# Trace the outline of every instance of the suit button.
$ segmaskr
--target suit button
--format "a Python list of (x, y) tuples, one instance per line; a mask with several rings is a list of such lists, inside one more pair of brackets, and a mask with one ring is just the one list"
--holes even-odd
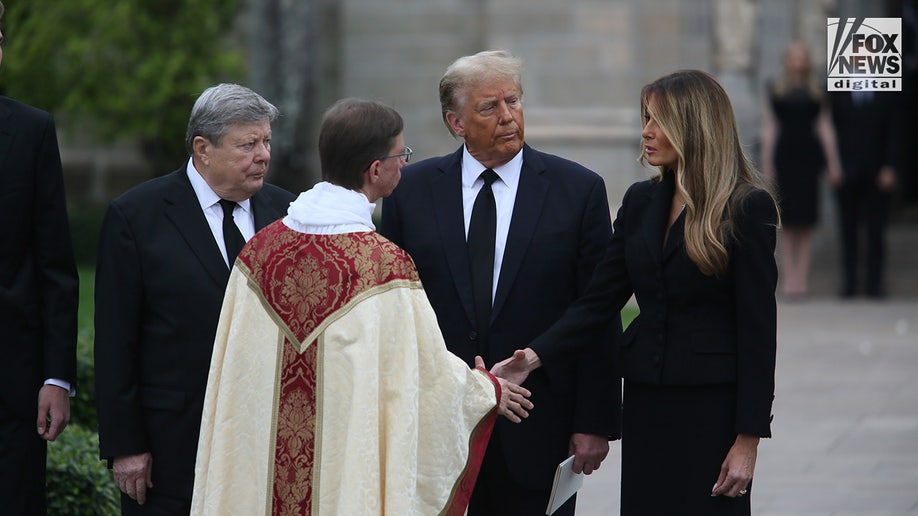
[(664, 319), (664, 315), (662, 313), (658, 313), (657, 316), (658, 321), (663, 321)]
[(469, 340), (474, 341), (476, 341), (478, 336), (477, 332), (473, 331), (471, 331), (468, 336)]
[(660, 355), (658, 354), (654, 354), (652, 358), (653, 363), (658, 365), (660, 362)]
[(657, 340), (659, 341), (657, 342), (663, 343), (664, 341), (664, 336), (663, 334), (659, 334)]

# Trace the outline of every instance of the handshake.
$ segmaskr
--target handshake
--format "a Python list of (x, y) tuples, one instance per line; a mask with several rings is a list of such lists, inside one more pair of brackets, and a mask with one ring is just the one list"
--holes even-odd
[[(496, 364), (491, 368), (490, 372), (498, 381), (501, 387), (501, 394), (498, 407), (499, 413), (514, 423), (519, 423), (530, 414), (527, 412), (535, 406), (528, 399), (531, 394), (528, 390), (520, 386), (526, 379), (531, 371), (541, 366), (541, 361), (534, 351), (530, 347), (524, 350), (516, 350), (512, 356)], [(475, 356), (475, 368), (487, 371), (482, 357)]]

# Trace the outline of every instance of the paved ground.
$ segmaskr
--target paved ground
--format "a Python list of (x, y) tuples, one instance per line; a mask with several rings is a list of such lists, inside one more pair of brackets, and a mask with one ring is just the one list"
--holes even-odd
[[(814, 268), (813, 294), (806, 302), (779, 302), (779, 346), (773, 439), (761, 441), (752, 502), (755, 516), (849, 516), (918, 515), (918, 226), (913, 224), (891, 228), (889, 297), (881, 301), (857, 300), (843, 301), (836, 299), (837, 261), (831, 239), (818, 250)], [(601, 469), (587, 478), (578, 498), (578, 516), (618, 515), (620, 448), (616, 445)], [(667, 496), (663, 485), (659, 496)]]

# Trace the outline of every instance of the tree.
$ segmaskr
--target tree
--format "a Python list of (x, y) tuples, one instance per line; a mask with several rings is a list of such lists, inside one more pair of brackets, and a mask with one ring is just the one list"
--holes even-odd
[(340, 95), (341, 29), (341, 5), (337, 0), (250, 0), (248, 17), (252, 30), (248, 45), (250, 49), (249, 75), (252, 86), (278, 107), (282, 115), (273, 125), (271, 174), (273, 182), (293, 192), (303, 191), (320, 179), (317, 152), (318, 125), (324, 111)]
[(189, 112), (198, 94), (209, 86), (221, 82), (235, 82), (244, 77), (242, 44), (235, 35), (235, 23), (243, 0), (31, 0), (8, 2), (4, 23), (5, 51), (1, 81), (7, 95), (55, 113), (63, 126), (87, 128), (104, 141), (139, 139), (146, 156), (158, 172), (170, 170), (187, 155), (183, 145)]

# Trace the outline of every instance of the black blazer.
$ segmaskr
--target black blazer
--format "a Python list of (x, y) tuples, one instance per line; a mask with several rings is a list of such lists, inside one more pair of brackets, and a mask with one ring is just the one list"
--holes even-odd
[(634, 294), (641, 312), (628, 328), (621, 341), (618, 364), (624, 379), (656, 385), (690, 385), (736, 383), (738, 399), (737, 432), (769, 437), (773, 397), (776, 345), (776, 293), (777, 271), (774, 258), (777, 210), (769, 193), (754, 190), (746, 199), (736, 222), (736, 240), (728, 246), (729, 266), (719, 277), (705, 276), (688, 256), (684, 243), (684, 213), (674, 222), (664, 248), (663, 242), (674, 190), (674, 175), (668, 172), (663, 181), (651, 180), (636, 183), (627, 191), (614, 224), (614, 235), (585, 296), (576, 302), (555, 326), (531, 345), (552, 377), (555, 363), (588, 341)]
[[(104, 218), (99, 245), (95, 299), (95, 365), (101, 458), (107, 459), (150, 451), (153, 457), (152, 473), (155, 492), (190, 500), (201, 415), (214, 338), (229, 271), (214, 238), (183, 166), (174, 173), (147, 181), (112, 201)], [(251, 198), (256, 231), (283, 216), (294, 195), (277, 187), (267, 184)]]
[[(582, 294), (612, 233), (605, 187), (601, 177), (578, 164), (525, 147), (520, 180), (492, 312), (488, 356), (484, 357), (488, 367), (523, 347), (558, 319), (570, 302)], [(449, 350), (471, 365), (478, 351), (476, 326), (462, 208), (461, 148), (451, 155), (429, 159), (405, 168), (399, 186), (383, 203), (381, 233), (406, 250), (415, 262)], [(532, 374), (525, 384), (536, 407), (528, 419), (518, 425), (500, 419), (497, 425), (510, 473), (523, 485), (536, 489), (549, 489), (557, 464), (567, 456), (569, 439), (573, 432), (620, 436), (620, 382), (612, 376), (612, 357), (605, 345), (596, 348), (561, 371), (551, 382), (543, 373)], [(603, 339), (609, 341), (620, 332), (620, 319), (611, 325)]]
[(58, 378), (76, 384), (76, 353), (78, 282), (67, 215), (62, 170), (54, 122), (49, 114), (5, 97), (0, 97), (0, 177), (3, 187), (0, 191), (0, 219), (3, 223), (0, 251), (0, 392), (0, 418), (12, 417), (34, 423), (38, 413), (37, 395), (45, 379)]
[(873, 92), (871, 99), (859, 104), (854, 103), (851, 92), (830, 92), (829, 96), (833, 122), (836, 132), (843, 176), (846, 182), (858, 184), (874, 184), (880, 169), (885, 166), (892, 167), (898, 174), (903, 171), (903, 109), (900, 93), (886, 92)]

